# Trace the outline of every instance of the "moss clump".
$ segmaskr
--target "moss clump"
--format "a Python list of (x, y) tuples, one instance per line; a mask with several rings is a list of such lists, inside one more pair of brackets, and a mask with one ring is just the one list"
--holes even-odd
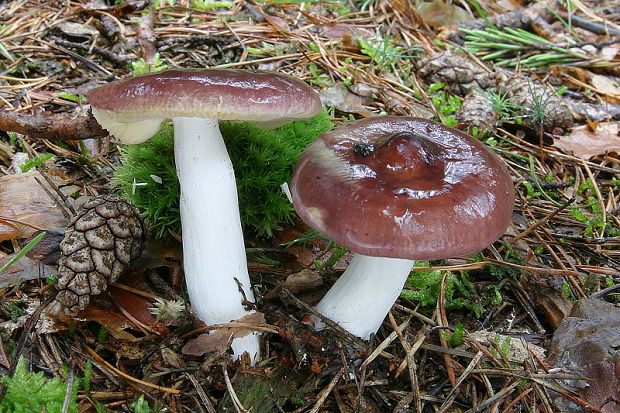
[[(478, 289), (470, 279), (467, 271), (452, 272), (452, 271), (431, 270), (429, 271), (415, 271), (410, 274), (405, 284), (409, 288), (402, 291), (400, 297), (417, 302), (423, 307), (435, 306), (439, 295), (442, 279), (445, 274), (445, 304), (447, 309), (465, 309), (471, 311), (478, 319), (486, 309), (498, 305), (502, 299), (500, 291), (505, 281), (488, 284)], [(415, 267), (426, 267), (431, 264), (427, 261), (418, 261)]]
[[(1, 379), (6, 387), (6, 393), (0, 405), (0, 413), (37, 413), (43, 411), (54, 413), (61, 413), (67, 389), (67, 384), (57, 377), (46, 379), (43, 372), (33, 373), (27, 371), (24, 360), (20, 357), (13, 377), (4, 377)], [(77, 406), (76, 399), (79, 386), (81, 380), (76, 379), (73, 384), (71, 396), (67, 412), (72, 413), (77, 412)]]
[[(249, 123), (220, 122), (221, 128), (235, 171), (243, 227), (254, 231), (260, 236), (269, 236), (293, 215), (293, 207), (281, 191), (280, 185), (289, 180), (293, 168), (302, 150), (320, 134), (330, 129), (332, 125), (327, 111), (311, 119), (293, 122), (272, 130), (261, 129)], [(124, 163), (116, 172), (116, 178), (125, 197), (133, 202), (142, 212), (155, 236), (161, 238), (167, 236), (168, 230), (180, 232), (180, 222), (178, 201), (180, 192), (174, 164), (173, 133), (172, 124), (165, 124), (159, 133), (140, 145), (125, 146)]]

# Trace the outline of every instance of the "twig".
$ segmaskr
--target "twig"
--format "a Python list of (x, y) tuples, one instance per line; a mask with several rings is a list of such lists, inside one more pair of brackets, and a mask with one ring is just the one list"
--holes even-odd
[(503, 389), (477, 406), (476, 408), (467, 410), (465, 413), (472, 413), (484, 411), (484, 409), (494, 403), (498, 400), (502, 399), (509, 395), (516, 387), (520, 385), (518, 381), (513, 383), (509, 386)]
[(31, 36), (27, 36), (34, 42), (39, 42), (68, 55), (80, 61), (93, 70), (98, 72), (107, 76), (112, 76), (113, 74), (109, 71), (100, 65), (76, 53), (54, 43), (46, 41), (40, 38), (36, 38)]
[(54, 40), (56, 44), (67, 47), (70, 47), (85, 52), (90, 52), (91, 50), (113, 62), (119, 65), (125, 65), (128, 59), (124, 57), (118, 55), (114, 53), (107, 49), (94, 45), (86, 45), (79, 43), (74, 42), (59, 38), (55, 38)]
[(221, 365), (226, 386), (228, 392), (231, 398), (234, 407), (237, 413), (249, 413), (249, 411), (244, 408), (235, 391), (230, 380), (227, 370), (227, 367), (225, 363), (222, 363)]
[(293, 301), (295, 305), (317, 317), (329, 327), (341, 335), (347, 342), (360, 348), (365, 349), (366, 347), (366, 343), (357, 337), (354, 336), (336, 323), (330, 319), (321, 314), (313, 308), (297, 298), (286, 289), (282, 289), (279, 295), (285, 299)]
[[(447, 316), (445, 310), (445, 299), (446, 279), (446, 275), (444, 274), (441, 280), (439, 295), (437, 299), (437, 318), (439, 326), (448, 327)], [(448, 378), (453, 387), (456, 379), (454, 369), (452, 365), (453, 361), (452, 357), (448, 354), (444, 352), (443, 357), (444, 361)], [(446, 339), (440, 332), (439, 336), (440, 342), (443, 347), (449, 347)]]
[(156, 389), (163, 392), (175, 394), (181, 394), (185, 393), (182, 390), (161, 386), (141, 380), (129, 375), (118, 369), (113, 366), (99, 355), (94, 350), (87, 346), (85, 346), (86, 351), (99, 363), (103, 365), (108, 369), (130, 381), (152, 388)]
[(19, 112), (0, 110), (0, 130), (10, 132), (16, 132), (33, 138), (40, 139), (60, 140), (61, 141), (86, 139), (107, 136), (108, 134), (91, 115), (81, 115), (71, 118), (47, 113), (43, 115), (31, 115)]
[(150, 65), (152, 63), (154, 56), (157, 52), (157, 39), (154, 33), (153, 29), (155, 22), (155, 11), (151, 11), (145, 15), (140, 22), (138, 31), (137, 32), (137, 40), (140, 47), (140, 52), (146, 63)]
[(73, 388), (74, 382), (74, 372), (72, 363), (70, 363), (67, 381), (66, 380), (67, 387), (65, 392), (65, 396), (63, 402), (61, 413), (68, 413), (69, 405), (72, 399)]
[(327, 387), (320, 392), (316, 403), (308, 413), (318, 413), (321, 407), (324, 403), (330, 393), (342, 376), (346, 370), (342, 367), (331, 380)]
[[(603, 22), (595, 22), (574, 14), (572, 14), (571, 19), (572, 23), (579, 27), (589, 31), (596, 34), (603, 35), (611, 35), (616, 36), (620, 35), (620, 30), (610, 26)], [(611, 43), (609, 44), (620, 42), (620, 39), (613, 39), (604, 43)], [(560, 12), (560, 14), (564, 19), (568, 15), (564, 12)]]
[(470, 362), (463, 372), (461, 374), (453, 386), (446, 399), (439, 409), (438, 413), (443, 413), (447, 412), (452, 405), (457, 395), (458, 390), (460, 386), (470, 373), (471, 373), (483, 356), (483, 353), (479, 351)]
[(410, 377), (411, 387), (416, 405), (416, 411), (421, 413), (422, 409), (420, 399), (420, 393), (417, 375), (417, 365), (414, 357), (418, 347), (412, 352), (412, 347), (405, 339), (391, 311), (388, 314), (389, 320), (401, 343), (406, 353), (405, 361), (406, 360)]
[(606, 288), (598, 292), (591, 295), (591, 298), (595, 298), (600, 299), (609, 294), (615, 291), (620, 289), (620, 283), (619, 283), (612, 286)]
[(62, 203), (58, 202), (58, 201), (45, 185), (35, 176), (35, 180), (48, 195), (52, 201), (61, 205), (61, 209), (65, 217), (69, 219), (77, 213), (75, 209), (68, 200), (68, 198), (62, 193), (58, 187), (40, 167), (37, 167), (37, 170), (62, 201)]
[(185, 375), (190, 381), (194, 386), (202, 402), (209, 413), (216, 413), (216, 410), (211, 401), (209, 397), (205, 392), (199, 382), (194, 375), (186, 372)]
[[(392, 343), (398, 336), (396, 329), (379, 344), (367, 357), (362, 363), (359, 368), (362, 370), (366, 368), (372, 361), (378, 357), (380, 353)], [(407, 317), (405, 321), (398, 326), (399, 330), (400, 331), (404, 330), (409, 324), (411, 320), (411, 317)]]
[[(570, 199), (540, 220), (525, 230), (518, 234), (508, 241), (508, 243), (513, 244), (520, 240), (524, 238), (531, 233), (537, 228), (549, 221), (575, 201), (574, 197)], [(501, 246), (497, 251), (501, 253), (505, 248), (505, 246)]]

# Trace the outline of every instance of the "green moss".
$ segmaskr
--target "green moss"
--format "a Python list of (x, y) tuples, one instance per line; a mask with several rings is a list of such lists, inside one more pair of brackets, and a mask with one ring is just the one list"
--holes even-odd
[[(37, 413), (43, 411), (51, 413), (57, 413), (61, 412), (67, 388), (67, 384), (57, 377), (49, 379), (45, 378), (43, 372), (33, 373), (27, 371), (23, 358), (20, 357), (13, 377), (4, 377), (1, 379), (6, 387), (6, 393), (0, 405), (0, 413)], [(77, 412), (77, 407), (76, 398), (80, 380), (75, 379), (72, 389), (72, 393), (67, 412), (72, 413)]]
[[(326, 111), (312, 119), (293, 122), (272, 130), (261, 129), (250, 123), (221, 122), (220, 126), (235, 170), (242, 223), (246, 229), (254, 230), (259, 236), (271, 236), (273, 231), (291, 218), (294, 211), (292, 206), (280, 189), (280, 185), (289, 180), (293, 168), (302, 150), (321, 133), (333, 127), (328, 115)], [(129, 145), (125, 147), (125, 164), (116, 171), (116, 178), (125, 197), (133, 202), (143, 213), (155, 236), (160, 238), (167, 236), (169, 230), (180, 233), (180, 222), (178, 201), (180, 192), (174, 164), (173, 129), (171, 124), (166, 124), (158, 134), (140, 145)]]
[[(445, 304), (447, 309), (465, 309), (471, 311), (478, 319), (486, 309), (498, 305), (502, 299), (500, 291), (506, 280), (482, 286), (479, 290), (472, 282), (467, 271), (452, 272), (452, 271), (431, 270), (429, 271), (415, 271), (410, 274), (406, 283), (407, 288), (402, 291), (400, 296), (418, 303), (423, 307), (432, 307), (436, 305), (441, 286), (441, 280), (445, 275)], [(425, 261), (416, 262), (416, 266), (425, 267), (430, 265)]]

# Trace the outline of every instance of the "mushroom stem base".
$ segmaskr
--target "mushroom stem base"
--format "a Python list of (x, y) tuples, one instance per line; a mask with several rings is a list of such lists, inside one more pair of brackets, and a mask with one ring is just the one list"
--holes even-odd
[[(173, 117), (175, 138), (175, 162), (181, 190), (180, 211), (182, 226), (183, 253), (185, 278), (191, 304), (197, 316), (208, 325), (223, 323), (239, 319), (250, 313), (243, 304), (244, 299), (253, 303), (254, 298), (250, 285), (243, 235), (240, 220), (235, 177), (232, 165), (216, 119)], [(258, 335), (254, 334), (237, 340), (233, 344), (234, 351), (240, 356), (246, 350), (254, 361), (258, 355)]]
[[(376, 333), (394, 303), (399, 295), (415, 261), (403, 259), (367, 256), (358, 254), (353, 257), (349, 266), (316, 307), (317, 311), (351, 333), (363, 339), (369, 339), (371, 334)], [(326, 326), (320, 321), (315, 324), (318, 331)]]

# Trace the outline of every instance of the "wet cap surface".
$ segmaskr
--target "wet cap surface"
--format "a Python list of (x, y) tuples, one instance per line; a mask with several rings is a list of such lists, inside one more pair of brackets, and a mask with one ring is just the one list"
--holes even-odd
[(319, 114), (321, 110), (321, 103), (317, 93), (308, 85), (302, 81), (287, 75), (269, 72), (219, 69), (190, 69), (188, 70), (171, 70), (124, 79), (91, 89), (86, 95), (95, 116), (102, 126), (117, 136), (122, 141), (128, 140), (133, 142), (144, 140), (151, 136), (138, 139), (123, 135), (137, 133), (135, 129), (127, 131), (117, 125), (146, 122), (142, 127), (150, 130), (157, 129), (162, 120), (178, 117), (200, 117), (227, 120), (252, 121), (272, 128), (293, 120), (309, 118)]
[(266, 72), (216, 69), (198, 69), (194, 70), (171, 70), (120, 80), (91, 90), (86, 94), (90, 104), (99, 109), (133, 114), (137, 116), (166, 114), (168, 116), (200, 116), (231, 120), (263, 120), (284, 117), (298, 118), (316, 115), (320, 112), (321, 106), (317, 95), (306, 83), (286, 75)]
[(304, 221), (339, 244), (363, 255), (430, 260), (471, 253), (486, 248), (503, 234), (509, 224), (514, 204), (514, 187), (503, 161), (472, 137), (433, 121), (407, 117), (378, 117), (344, 123), (323, 134), (304, 151), (293, 174), (291, 188), (295, 209)]

